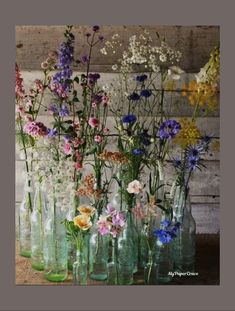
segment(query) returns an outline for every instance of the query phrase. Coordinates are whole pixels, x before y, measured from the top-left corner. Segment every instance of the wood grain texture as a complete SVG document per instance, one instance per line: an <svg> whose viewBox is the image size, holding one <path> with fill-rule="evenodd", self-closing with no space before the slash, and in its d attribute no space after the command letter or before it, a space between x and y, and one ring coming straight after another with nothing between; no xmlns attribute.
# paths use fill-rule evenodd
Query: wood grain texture
<svg viewBox="0 0 235 311"><path fill-rule="evenodd" d="M196 259L195 272L198 272L198 276L192 276L178 277L176 275L168 285L219 285L219 235L208 235L204 234L202 235L197 235L196 244ZM70 271L68 278L65 282L59 283L49 282L45 280L43 276L43 272L36 271L31 268L31 263L30 259L19 256L19 246L17 241L16 244L16 266L15 285L49 285L53 286L58 285L72 285L72 276ZM144 285L143 275L143 271L140 271L134 275L134 285ZM87 285L106 285L105 281L102 282L89 280Z"/></svg>
<svg viewBox="0 0 235 311"><path fill-rule="evenodd" d="M100 33L109 41L113 34L119 33L122 44L115 54L105 57L99 53L100 46L95 47L92 57L92 62L91 71L110 72L112 64L115 64L126 46L131 35L143 33L143 29L147 29L153 37L157 39L156 32L160 33L160 36L165 38L166 42L178 49L183 53L183 58L181 63L181 67L189 72L197 72L207 62L210 52L219 42L219 26L141 26L116 26L109 25L101 27ZM57 49L60 42L64 40L63 36L64 26L16 26L16 60L20 67L24 69L39 69L41 62L45 60L49 51ZM75 41L75 60L87 53L86 39L85 34L90 31L90 27L77 25L74 27Z"/></svg>

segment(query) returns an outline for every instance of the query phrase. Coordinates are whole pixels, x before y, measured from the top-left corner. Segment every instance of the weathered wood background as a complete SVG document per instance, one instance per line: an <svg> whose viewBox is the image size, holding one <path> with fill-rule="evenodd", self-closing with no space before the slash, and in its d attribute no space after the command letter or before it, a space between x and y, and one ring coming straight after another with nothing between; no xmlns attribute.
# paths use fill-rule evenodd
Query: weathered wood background
<svg viewBox="0 0 235 311"><path fill-rule="evenodd" d="M145 28L154 36L157 32L166 39L167 42L181 51L183 55L180 67L188 73L183 75L183 82L187 82L194 79L194 73L199 72L200 68L208 61L210 52L219 42L219 26L102 26L100 32L104 35L105 39L110 39L112 35L119 33L122 45L116 53L109 57L105 57L98 51L99 47L95 50L93 54L91 70L102 73L100 84L115 81L118 73L113 73L111 68L116 62L127 45L130 35L142 33ZM16 26L16 60L22 72L26 88L28 88L34 79L41 77L40 66L41 62L45 60L49 51L57 49L58 45L63 39L64 26ZM219 151L215 151L208 154L205 163L207 169L195 175L191 184L193 208L193 214L196 220L198 233L219 233L219 208L220 196L219 183L220 177L219 162L220 158ZM172 116L177 118L182 116L189 117L192 111L186 99L180 96L180 90L182 82L177 85L177 92L169 93L169 105L173 105ZM219 111L210 114L205 117L201 116L198 120L199 128L208 133L214 134L218 141L220 136L219 121ZM75 59L87 53L85 33L89 31L89 26L75 26L74 30L75 38ZM23 182L21 175L23 167L23 163L19 158L18 152L16 149L16 212L21 201ZM49 125L50 119L43 111L40 117L42 121ZM80 72L82 69L79 65L75 65L73 69ZM49 93L45 100L46 105L50 100ZM112 115L109 119L110 128L112 126Z"/></svg>

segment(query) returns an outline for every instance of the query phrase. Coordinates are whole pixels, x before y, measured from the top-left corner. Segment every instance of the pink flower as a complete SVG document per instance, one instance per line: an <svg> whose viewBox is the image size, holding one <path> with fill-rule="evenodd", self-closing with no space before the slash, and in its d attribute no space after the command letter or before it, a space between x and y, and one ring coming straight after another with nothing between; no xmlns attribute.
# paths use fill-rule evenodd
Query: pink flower
<svg viewBox="0 0 235 311"><path fill-rule="evenodd" d="M109 99L109 97L105 95L105 96L102 97L102 99L104 106L107 106Z"/></svg>
<svg viewBox="0 0 235 311"><path fill-rule="evenodd" d="M97 106L96 102L93 102L92 105L93 108L96 108Z"/></svg>
<svg viewBox="0 0 235 311"><path fill-rule="evenodd" d="M128 185L127 191L132 194L138 194L142 191L142 187L143 188L141 184L138 180L133 180L135 181L130 182Z"/></svg>
<svg viewBox="0 0 235 311"><path fill-rule="evenodd" d="M110 233L111 225L109 221L108 222L107 217L101 215L99 218L98 223L97 221L98 229L101 235L105 235Z"/></svg>
<svg viewBox="0 0 235 311"><path fill-rule="evenodd" d="M77 150L76 149L75 154L76 160L79 161L82 159L81 153Z"/></svg>
<svg viewBox="0 0 235 311"><path fill-rule="evenodd" d="M43 136L47 135L48 130L46 126L41 122L27 122L24 127L24 131L28 134L34 137Z"/></svg>
<svg viewBox="0 0 235 311"><path fill-rule="evenodd" d="M110 131L109 130L106 126L103 130L104 134L106 134Z"/></svg>
<svg viewBox="0 0 235 311"><path fill-rule="evenodd" d="M90 119L89 117L88 124L93 128L94 128L98 127L99 123L98 119L97 119L93 117L91 117Z"/></svg>
<svg viewBox="0 0 235 311"><path fill-rule="evenodd" d="M77 161L74 165L75 169L77 170L81 170L83 166L82 167L82 163L78 162Z"/></svg>
<svg viewBox="0 0 235 311"><path fill-rule="evenodd" d="M34 81L36 89L39 93L43 91L44 87L42 81L38 79L37 79Z"/></svg>
<svg viewBox="0 0 235 311"><path fill-rule="evenodd" d="M106 213L107 211L108 216L114 216L112 215L116 214L117 211L116 210L111 204L108 204L106 208Z"/></svg>
<svg viewBox="0 0 235 311"><path fill-rule="evenodd" d="M96 135L94 139L96 141L94 142L101 143L103 139L100 135Z"/></svg>
<svg viewBox="0 0 235 311"><path fill-rule="evenodd" d="M67 142L66 142L63 149L66 155L70 155L72 153L72 149L70 144Z"/></svg>

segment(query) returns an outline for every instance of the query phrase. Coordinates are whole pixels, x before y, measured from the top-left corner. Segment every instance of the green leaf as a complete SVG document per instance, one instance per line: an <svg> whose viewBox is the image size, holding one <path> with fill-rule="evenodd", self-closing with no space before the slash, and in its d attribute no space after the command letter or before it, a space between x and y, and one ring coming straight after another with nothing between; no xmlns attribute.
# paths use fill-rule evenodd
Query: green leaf
<svg viewBox="0 0 235 311"><path fill-rule="evenodd" d="M77 75L74 79L75 82L78 83L79 83L79 77Z"/></svg>

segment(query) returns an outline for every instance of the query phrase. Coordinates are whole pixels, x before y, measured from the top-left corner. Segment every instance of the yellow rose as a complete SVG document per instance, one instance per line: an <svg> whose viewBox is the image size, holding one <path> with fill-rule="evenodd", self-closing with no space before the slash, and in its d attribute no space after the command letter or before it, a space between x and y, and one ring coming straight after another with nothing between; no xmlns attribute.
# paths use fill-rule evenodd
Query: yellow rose
<svg viewBox="0 0 235 311"><path fill-rule="evenodd" d="M75 226L77 226L81 229L85 231L86 230L87 230L92 226L92 222L90 221L90 217L82 214L77 216L73 219L73 221Z"/></svg>
<svg viewBox="0 0 235 311"><path fill-rule="evenodd" d="M90 206L86 205L82 205L78 207L78 211L83 215L85 215L89 217L93 216L96 210L96 209Z"/></svg>

